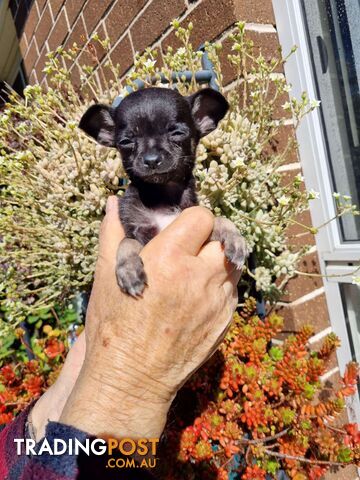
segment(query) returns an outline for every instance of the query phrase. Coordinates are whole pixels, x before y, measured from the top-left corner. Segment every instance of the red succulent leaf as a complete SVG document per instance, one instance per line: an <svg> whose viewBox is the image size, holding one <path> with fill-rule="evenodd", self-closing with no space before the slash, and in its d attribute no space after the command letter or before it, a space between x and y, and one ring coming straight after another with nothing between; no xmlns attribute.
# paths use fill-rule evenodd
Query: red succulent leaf
<svg viewBox="0 0 360 480"><path fill-rule="evenodd" d="M326 473L327 469L326 467L317 466L313 466L310 470L308 476L309 474L309 480L318 480L322 478L325 473Z"/></svg>
<svg viewBox="0 0 360 480"><path fill-rule="evenodd" d="M253 465L251 466L247 466L245 471L241 478L243 479L241 480L265 480L266 478L266 471L258 466L259 465Z"/></svg>
<svg viewBox="0 0 360 480"><path fill-rule="evenodd" d="M23 383L23 386L25 390L29 392L32 396L38 396L41 394L42 390L43 380L42 378L38 376L32 375L33 376L29 376Z"/></svg>
<svg viewBox="0 0 360 480"><path fill-rule="evenodd" d="M0 425L10 423L14 417L14 415L10 412L8 413L1 413L0 416Z"/></svg>
<svg viewBox="0 0 360 480"><path fill-rule="evenodd" d="M16 379L16 375L12 366L8 365L6 365L0 369L0 375L4 384L10 384Z"/></svg>
<svg viewBox="0 0 360 480"><path fill-rule="evenodd" d="M50 338L49 340L48 338L46 345L48 345L44 349L45 354L51 359L55 358L57 356L62 354L65 350L65 346L63 342L58 340L57 338Z"/></svg>

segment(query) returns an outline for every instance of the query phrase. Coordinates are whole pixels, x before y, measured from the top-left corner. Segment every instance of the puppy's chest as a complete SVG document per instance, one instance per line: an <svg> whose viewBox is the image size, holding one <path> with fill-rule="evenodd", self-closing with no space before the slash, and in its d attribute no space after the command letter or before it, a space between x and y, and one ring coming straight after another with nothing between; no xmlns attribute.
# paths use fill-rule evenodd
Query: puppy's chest
<svg viewBox="0 0 360 480"><path fill-rule="evenodd" d="M173 210L154 210L149 213L150 217L151 217L152 223L157 229L157 234L158 233L168 226L170 224L180 215L181 211L180 209L177 209Z"/></svg>

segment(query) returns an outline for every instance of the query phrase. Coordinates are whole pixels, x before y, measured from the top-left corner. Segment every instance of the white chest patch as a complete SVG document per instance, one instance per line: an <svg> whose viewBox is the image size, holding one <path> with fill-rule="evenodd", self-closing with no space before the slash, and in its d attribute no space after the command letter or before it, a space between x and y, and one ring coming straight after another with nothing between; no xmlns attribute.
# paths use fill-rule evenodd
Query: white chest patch
<svg viewBox="0 0 360 480"><path fill-rule="evenodd" d="M178 212L154 212L153 217L152 217L159 229L159 231L163 230L165 228L171 223L179 216L180 212L181 211L176 211Z"/></svg>

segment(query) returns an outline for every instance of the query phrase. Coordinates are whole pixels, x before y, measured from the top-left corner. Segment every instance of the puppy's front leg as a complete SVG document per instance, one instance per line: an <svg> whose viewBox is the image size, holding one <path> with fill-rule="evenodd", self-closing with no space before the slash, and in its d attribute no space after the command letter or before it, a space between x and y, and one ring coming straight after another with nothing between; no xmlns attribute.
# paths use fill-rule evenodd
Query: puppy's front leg
<svg viewBox="0 0 360 480"><path fill-rule="evenodd" d="M236 266L237 270L243 267L245 260L248 255L248 251L245 239L241 236L236 227L230 220L224 217L216 217L215 219L213 232L209 240L212 241L220 241L224 249L224 253L227 259Z"/></svg>
<svg viewBox="0 0 360 480"><path fill-rule="evenodd" d="M139 254L143 246L139 241L131 238L124 238L120 243L117 251L116 266L116 276L119 287L126 293L134 297L140 296L143 293L147 280L146 274L144 268L143 262Z"/></svg>

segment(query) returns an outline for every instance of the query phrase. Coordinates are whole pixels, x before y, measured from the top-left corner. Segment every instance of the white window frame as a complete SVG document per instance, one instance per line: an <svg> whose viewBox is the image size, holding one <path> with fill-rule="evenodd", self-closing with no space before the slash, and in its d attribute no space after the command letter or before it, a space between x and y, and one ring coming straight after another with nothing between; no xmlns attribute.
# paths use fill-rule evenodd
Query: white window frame
<svg viewBox="0 0 360 480"><path fill-rule="evenodd" d="M300 159L307 189L313 189L320 193L320 200L310 201L310 210L313 226L319 226L335 216L335 206L332 195L333 191L322 124L319 111L315 110L303 120L297 132ZM273 0L273 5L277 29L281 46L285 56L295 44L299 48L285 65L285 73L287 80L292 86L291 95L300 98L302 92L307 91L311 99L317 98L309 48L307 42L307 34L300 0ZM358 262L360 258L360 243L342 243L337 222L335 221L322 228L316 236L316 242L322 274L331 275L338 275L352 271L356 268L348 265L352 262ZM340 282L352 282L351 275L327 278L323 279L331 326L333 331L340 337L342 343L337 353L340 372L343 373L346 365L351 359L351 352L346 323L340 291ZM349 414L351 421L360 421L360 405L359 396L357 395L348 401ZM346 194L349 192L340 192Z"/></svg>

